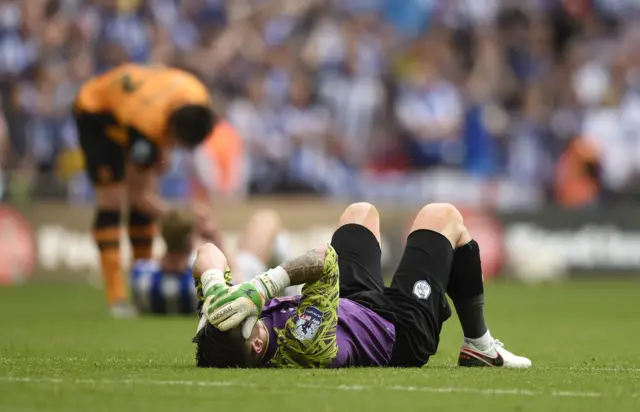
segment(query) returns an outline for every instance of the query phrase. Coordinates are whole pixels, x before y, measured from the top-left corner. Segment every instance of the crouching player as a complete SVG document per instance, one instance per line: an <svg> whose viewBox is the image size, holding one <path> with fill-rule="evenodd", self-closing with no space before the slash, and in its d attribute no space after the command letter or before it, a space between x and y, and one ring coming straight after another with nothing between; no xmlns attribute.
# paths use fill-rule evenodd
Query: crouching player
<svg viewBox="0 0 640 412"><path fill-rule="evenodd" d="M74 106L74 114L81 148L84 154L87 172L95 190L96 208L93 226L95 243L99 251L102 274L105 282L108 304L113 317L134 317L135 312L128 302L125 279L121 268L120 245L120 229L123 203L128 205L128 232L135 259L150 259L156 222L170 208L157 192L157 181L173 148L178 146L192 150L205 140L218 120L212 109L209 90L201 81L191 74L172 68L123 64L85 82L79 90Z"/></svg>
<svg viewBox="0 0 640 412"><path fill-rule="evenodd" d="M528 359L514 355L489 333L483 314L484 297L479 248L465 227L458 209L448 204L428 204L416 216L402 259L389 287L384 286L381 275L379 215L371 204L356 203L346 209L328 247L315 249L302 256L290 260L248 282L229 288L223 280L226 257L210 243L200 247L193 268L195 276L201 276L205 298L202 317L194 341L197 345L196 362L199 367L292 367L325 368L359 366L421 367L436 353L442 324L451 314L445 293L453 300L464 334L458 361L459 366L492 366L522 368L532 366ZM306 283L299 298L277 299L286 286Z"/></svg>
<svg viewBox="0 0 640 412"><path fill-rule="evenodd" d="M209 223L203 221L204 214L193 213L186 210L170 210L161 220L161 234L166 246L166 252L160 260L148 259L134 261L132 269L132 291L134 303L139 312L147 314L196 314L199 301L196 287L192 275L192 265L196 248L205 241L214 241L206 234L212 234L210 230L204 230L199 226L212 227ZM239 237L235 258L230 257L229 265L234 270L225 272L227 284L238 283L251 279L256 275L265 271L281 238L281 225L279 217L276 212L269 210L259 210L250 217L243 234Z"/></svg>

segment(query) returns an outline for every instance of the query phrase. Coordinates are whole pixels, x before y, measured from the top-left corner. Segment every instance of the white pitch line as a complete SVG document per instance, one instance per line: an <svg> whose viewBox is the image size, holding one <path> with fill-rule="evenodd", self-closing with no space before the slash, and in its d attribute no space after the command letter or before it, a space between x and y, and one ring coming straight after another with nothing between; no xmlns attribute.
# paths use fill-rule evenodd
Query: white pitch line
<svg viewBox="0 0 640 412"><path fill-rule="evenodd" d="M601 372L624 373L640 373L640 368L634 367L615 367L565 366L545 366L541 364L535 367L536 370L549 370L560 371L583 372ZM0 362L19 362L27 360L34 362L47 362L51 360L51 358L16 357L6 357L0 356ZM85 358L73 357L67 357L63 358L58 358L68 362L82 361ZM452 365L446 366L438 365L433 368L442 369L458 369L458 366ZM130 361L134 361L135 359L124 358L119 360ZM426 368L428 371L429 367Z"/></svg>
<svg viewBox="0 0 640 412"><path fill-rule="evenodd" d="M640 368L612 367L569 367L567 368L561 367L557 369L567 369L571 371L590 372L590 371L597 372L613 372L632 373L636 373L640 372Z"/></svg>
<svg viewBox="0 0 640 412"><path fill-rule="evenodd" d="M555 391L548 392L514 388L510 389L504 388L484 388L413 386L394 385L384 387L361 385L325 385L301 384L286 385L288 390L292 387L299 389L311 389L356 392L360 391L378 391L383 390L401 392L454 393L461 393L500 396L545 396L579 398L594 398L612 396L597 392ZM44 377L40 378L26 377L0 376L0 381L18 383L36 384L41 383L61 384L65 383L95 385L138 385L216 387L229 387L275 389L285 389L275 386L259 385L245 382L223 381L166 380L128 379L113 380L109 379L71 379ZM628 396L637 398L640 394L629 394Z"/></svg>
<svg viewBox="0 0 640 412"><path fill-rule="evenodd" d="M594 392L584 392L562 391L553 391L552 394L553 396L566 397L599 397L604 396L600 393Z"/></svg>

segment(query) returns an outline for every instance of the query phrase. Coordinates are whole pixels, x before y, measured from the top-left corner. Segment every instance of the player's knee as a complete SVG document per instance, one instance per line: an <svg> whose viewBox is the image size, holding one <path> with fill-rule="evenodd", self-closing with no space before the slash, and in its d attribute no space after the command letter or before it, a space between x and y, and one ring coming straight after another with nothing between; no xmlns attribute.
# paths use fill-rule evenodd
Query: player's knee
<svg viewBox="0 0 640 412"><path fill-rule="evenodd" d="M250 220L250 225L254 228L260 228L260 230L277 232L281 227L281 220L279 214L275 210L269 209L260 209L253 214Z"/></svg>
<svg viewBox="0 0 640 412"><path fill-rule="evenodd" d="M138 191L129 190L127 194L128 201L129 205L132 209L139 210L144 210L145 208L145 203L144 196Z"/></svg>
<svg viewBox="0 0 640 412"><path fill-rule="evenodd" d="M433 203L423 207L417 215L412 226L412 231L423 229L435 231L444 235L451 243L455 249L461 237L466 231L462 215L456 207L447 203Z"/></svg>
<svg viewBox="0 0 640 412"><path fill-rule="evenodd" d="M105 187L96 188L95 193L96 203L97 207L103 209L116 210L120 210L125 199L126 192L124 186L119 184Z"/></svg>
<svg viewBox="0 0 640 412"><path fill-rule="evenodd" d="M341 216L339 222L341 226L348 224L358 224L367 227L374 235L380 244L380 219L379 214L375 206L366 202L357 202L359 203L354 203L347 207Z"/></svg>
<svg viewBox="0 0 640 412"><path fill-rule="evenodd" d="M429 204L423 207L420 213L424 212L428 214L434 214L444 221L451 224L463 225L463 219L462 215L458 209L454 205L447 203L432 203L434 204Z"/></svg>

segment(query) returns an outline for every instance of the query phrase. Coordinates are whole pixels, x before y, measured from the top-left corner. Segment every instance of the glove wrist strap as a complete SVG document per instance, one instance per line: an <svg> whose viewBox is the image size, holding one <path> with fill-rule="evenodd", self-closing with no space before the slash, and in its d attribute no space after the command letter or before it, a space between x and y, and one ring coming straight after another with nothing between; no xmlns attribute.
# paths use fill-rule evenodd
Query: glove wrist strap
<svg viewBox="0 0 640 412"><path fill-rule="evenodd" d="M208 269L202 274L201 278L203 295L206 295L208 291L216 285L225 284L224 274L221 270L217 269Z"/></svg>
<svg viewBox="0 0 640 412"><path fill-rule="evenodd" d="M263 295L267 300L272 299L281 295L286 287L290 286L290 280L288 275L282 267L278 266L277 268L271 269L265 273L256 277L252 282L258 288L261 293L264 291Z"/></svg>

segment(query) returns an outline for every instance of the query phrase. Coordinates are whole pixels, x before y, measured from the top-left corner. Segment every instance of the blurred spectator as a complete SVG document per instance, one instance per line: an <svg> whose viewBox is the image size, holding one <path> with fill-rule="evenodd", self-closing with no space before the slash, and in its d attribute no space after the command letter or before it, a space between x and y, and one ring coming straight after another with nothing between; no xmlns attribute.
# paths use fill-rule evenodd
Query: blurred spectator
<svg viewBox="0 0 640 412"><path fill-rule="evenodd" d="M10 142L9 142L7 122L0 111L0 200L4 199L6 191L6 173L7 161L9 146Z"/></svg>
<svg viewBox="0 0 640 412"><path fill-rule="evenodd" d="M599 185L588 203L640 195L640 39L638 2L625 0L559 1L531 0L355 0L179 0L0 0L0 98L6 154L2 170L23 170L43 187L60 186L54 193L88 197L76 173L82 162L77 157L75 131L69 115L78 86L89 77L126 61L176 65L196 73L210 86L214 100L230 123L212 135L212 140L193 160L176 155L178 164L195 163L195 169L206 172L216 196L237 196L250 188L252 193L300 192L355 197L372 192L412 202L432 191L407 189L416 181L435 191L437 174L445 169L475 185L492 185L499 181L527 190L547 189L549 200L569 204L558 196L559 171L565 170L576 135L592 143L598 154L598 167L590 169ZM189 195L191 167L172 167L165 183L177 197Z"/></svg>
<svg viewBox="0 0 640 412"><path fill-rule="evenodd" d="M385 96L382 82L380 76L358 73L358 60L355 48L351 47L338 71L326 74L319 82L319 93L321 100L328 106L335 127L334 132L340 136L345 151L342 155L344 161L348 164L355 167L363 167L372 154L371 147L373 141L375 129L380 124Z"/></svg>
<svg viewBox="0 0 640 412"><path fill-rule="evenodd" d="M597 149L589 139L579 137L573 139L560 159L557 166L555 184L555 191L557 199L560 205L570 208L586 208L595 207L600 199L601 182L599 177L600 161L600 154Z"/></svg>
<svg viewBox="0 0 640 412"><path fill-rule="evenodd" d="M408 154L414 167L420 169L438 165L457 165L462 162L463 150L461 139L461 131L463 126L464 112L462 97L458 88L444 74L446 60L442 51L442 45L427 38L411 58L414 59L404 81L400 85L400 91L397 99L396 112L397 119L405 134L408 141Z"/></svg>
<svg viewBox="0 0 640 412"><path fill-rule="evenodd" d="M261 192L271 190L285 166L288 155L287 142L277 123L277 111L269 103L266 97L267 93L264 74L256 72L247 85L244 97L236 99L231 103L228 109L228 120L233 124L244 139L246 148L248 162L251 166L249 177L255 191Z"/></svg>
<svg viewBox="0 0 640 412"><path fill-rule="evenodd" d="M245 194L247 189L246 174L247 165L242 138L230 123L224 120L217 124L208 140L197 150L195 156L196 177L195 181L196 189L201 188L203 193L195 194L202 198L214 198L219 196L230 197L238 197Z"/></svg>
<svg viewBox="0 0 640 412"><path fill-rule="evenodd" d="M331 119L328 110L318 102L313 78L306 71L299 69L293 75L289 89L287 102L278 115L278 124L283 133L287 143L285 147L287 163L282 187L282 191L321 193L327 189L327 180L332 178L327 163L329 155L329 141L331 130Z"/></svg>

